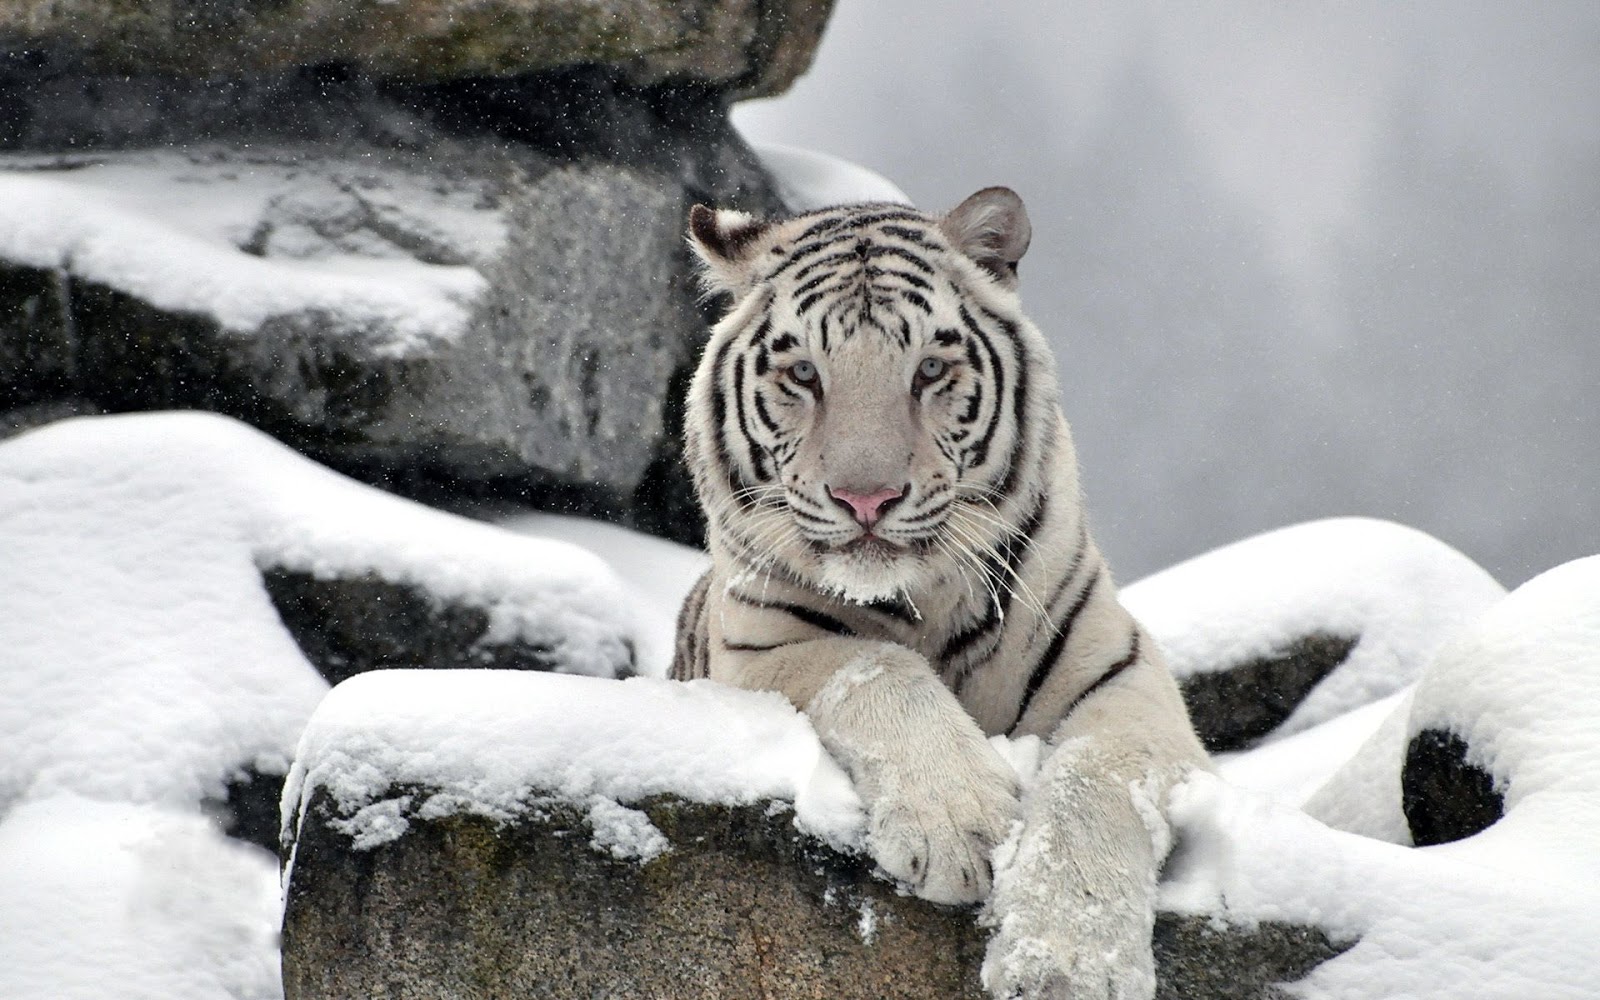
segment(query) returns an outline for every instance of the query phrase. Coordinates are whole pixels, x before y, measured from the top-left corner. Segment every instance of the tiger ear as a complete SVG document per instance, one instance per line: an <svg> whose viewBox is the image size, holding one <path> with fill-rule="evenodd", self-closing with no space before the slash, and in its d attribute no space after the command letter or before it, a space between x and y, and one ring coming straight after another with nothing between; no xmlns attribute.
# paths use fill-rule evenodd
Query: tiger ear
<svg viewBox="0 0 1600 1000"><path fill-rule="evenodd" d="M689 213L689 243L702 264L702 279L712 292L725 291L738 295L748 283L751 262L760 236L770 228L771 223L744 212L729 210L715 210L696 203Z"/></svg>
<svg viewBox="0 0 1600 1000"><path fill-rule="evenodd" d="M1005 286L1013 287L1017 280L1017 264L1025 253L1031 240L1031 225L1021 198L1011 189L1004 187L988 187L972 195L941 219L940 228L955 247L988 271Z"/></svg>

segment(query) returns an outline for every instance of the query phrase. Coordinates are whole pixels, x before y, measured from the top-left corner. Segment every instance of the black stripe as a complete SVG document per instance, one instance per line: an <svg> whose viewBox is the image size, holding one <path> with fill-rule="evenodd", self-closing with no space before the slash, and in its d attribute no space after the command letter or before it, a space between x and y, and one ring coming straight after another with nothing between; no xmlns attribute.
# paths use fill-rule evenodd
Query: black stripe
<svg viewBox="0 0 1600 1000"><path fill-rule="evenodd" d="M764 652L797 644L803 640L798 640L766 644L757 644L737 643L724 640L722 644L725 649L732 652Z"/></svg>
<svg viewBox="0 0 1600 1000"><path fill-rule="evenodd" d="M1122 658L1108 666L1102 674L1070 702L1057 724L1068 717L1084 702L1102 687L1137 662L1141 647L1141 634L1136 628L1131 637L1129 650Z"/></svg>
<svg viewBox="0 0 1600 1000"><path fill-rule="evenodd" d="M745 398L745 366L741 363L735 365L735 376L734 383L735 405L734 413L739 431L745 443L752 472L757 482L767 481L770 477L765 468L765 461L762 448L752 432L746 415Z"/></svg>
<svg viewBox="0 0 1600 1000"><path fill-rule="evenodd" d="M1032 701L1060 661L1063 648L1071 634L1077 618L1088 604L1102 576L1097 571L1084 587L1056 629L1051 641L1042 656L1030 672L1017 713L1007 732L1012 732L1025 716Z"/></svg>
<svg viewBox="0 0 1600 1000"><path fill-rule="evenodd" d="M882 234L905 240L914 244L931 249L939 249L936 245L928 241L924 233L905 227L894 225L885 225L880 228Z"/></svg>
<svg viewBox="0 0 1600 1000"><path fill-rule="evenodd" d="M932 274L936 271L933 266L920 256L899 246L880 244L874 244L863 256L868 260L884 256L890 256L910 264L918 270L925 274Z"/></svg>
<svg viewBox="0 0 1600 1000"><path fill-rule="evenodd" d="M766 601L750 597L737 591L729 590L728 595L743 604L762 609L782 612L821 630L837 635L852 637L856 634L840 620L814 609L784 602Z"/></svg>
<svg viewBox="0 0 1600 1000"><path fill-rule="evenodd" d="M774 352L782 352L790 350L799 345L798 339L792 334L788 333L784 333L775 339L770 346Z"/></svg>
<svg viewBox="0 0 1600 1000"><path fill-rule="evenodd" d="M999 424L1001 412L1000 406L1005 396L1005 380L999 353L990 341L987 331L982 329L964 305L959 310L959 315L968 330L989 355L992 368L992 377L995 400L995 407L987 426L980 437L966 452L973 457L972 466L979 466L987 461L989 448Z"/></svg>
<svg viewBox="0 0 1600 1000"><path fill-rule="evenodd" d="M953 346L961 342L962 336L959 332L953 329L946 328L942 328L934 332L933 340L941 346Z"/></svg>

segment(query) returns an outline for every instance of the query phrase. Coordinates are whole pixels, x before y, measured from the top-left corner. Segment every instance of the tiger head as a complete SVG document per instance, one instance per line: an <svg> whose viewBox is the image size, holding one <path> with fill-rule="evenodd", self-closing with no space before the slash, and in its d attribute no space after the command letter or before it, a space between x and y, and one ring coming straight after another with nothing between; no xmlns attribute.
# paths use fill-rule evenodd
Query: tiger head
<svg viewBox="0 0 1600 1000"><path fill-rule="evenodd" d="M697 205L690 214L690 241L709 291L729 293L733 306L713 331L691 387L686 422L687 452L714 545L720 542L749 570L774 570L852 602L870 602L905 597L958 575L983 575L982 558L1022 530L1016 512L1030 506L1039 489L1037 469L1059 422L1052 358L1040 334L1022 314L1016 292L1018 264L1032 233L1021 199L1009 189L989 187L940 218L892 203L846 206L775 221Z"/></svg>

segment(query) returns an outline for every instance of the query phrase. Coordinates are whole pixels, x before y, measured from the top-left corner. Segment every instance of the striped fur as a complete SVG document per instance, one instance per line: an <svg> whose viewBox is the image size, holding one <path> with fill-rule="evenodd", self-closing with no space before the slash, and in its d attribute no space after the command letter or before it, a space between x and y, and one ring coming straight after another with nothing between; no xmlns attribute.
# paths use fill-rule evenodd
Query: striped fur
<svg viewBox="0 0 1600 1000"><path fill-rule="evenodd" d="M674 676L780 691L811 716L824 743L867 791L873 851L882 866L930 898L965 902L989 891L988 848L1003 838L1019 808L1034 822L982 735L1036 735L1060 742L1083 730L1118 751L1123 799L1130 782L1170 778L1203 759L1175 688L1152 642L1125 610L1084 518L1072 441L1058 403L1054 362L1041 335L1020 309L1015 268L1030 238L1022 202L1006 189L986 189L941 219L900 205L846 206L774 222L696 208L690 235L711 290L730 293L733 307L712 334L689 394L685 449L706 516L713 565L682 608ZM870 531L834 492L895 491ZM911 810L919 837L936 841L946 825L957 846L906 847L907 833L889 816ZM1094 829L1083 836L1150 838L1142 825L1130 830ZM1040 832L1055 835L1064 824L1045 817ZM1154 870L1148 842L1136 871ZM892 789L881 804L871 800L874 785ZM912 757L948 758L942 768ZM1094 883L1085 892L1116 892Z"/></svg>

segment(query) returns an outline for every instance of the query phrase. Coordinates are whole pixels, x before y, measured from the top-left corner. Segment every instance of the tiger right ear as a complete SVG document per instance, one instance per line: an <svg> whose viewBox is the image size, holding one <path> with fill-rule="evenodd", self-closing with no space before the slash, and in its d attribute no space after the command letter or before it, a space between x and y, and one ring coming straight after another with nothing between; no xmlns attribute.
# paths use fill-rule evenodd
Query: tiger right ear
<svg viewBox="0 0 1600 1000"><path fill-rule="evenodd" d="M1007 287L1013 287L1017 280L1017 264L1028 248L1031 238L1031 224L1021 198L1011 189L1004 187L989 187L971 195L941 220L939 227L958 249L981 266Z"/></svg>
<svg viewBox="0 0 1600 1000"><path fill-rule="evenodd" d="M703 266L702 278L711 290L739 294L748 283L751 263L760 236L767 231L771 223L744 212L729 210L715 210L696 203L689 213L689 242Z"/></svg>

